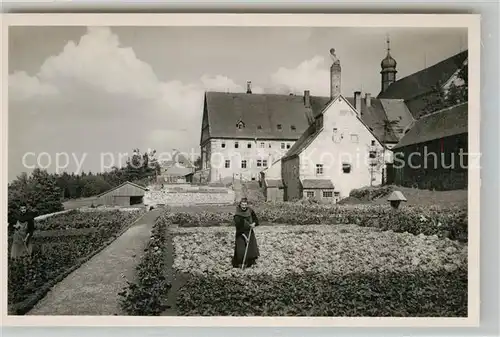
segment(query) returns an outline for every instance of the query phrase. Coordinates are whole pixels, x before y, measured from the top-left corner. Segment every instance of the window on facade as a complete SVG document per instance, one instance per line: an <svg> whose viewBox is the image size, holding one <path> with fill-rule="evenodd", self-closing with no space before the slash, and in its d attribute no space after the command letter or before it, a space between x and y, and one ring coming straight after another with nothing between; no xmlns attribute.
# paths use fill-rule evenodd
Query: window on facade
<svg viewBox="0 0 500 337"><path fill-rule="evenodd" d="M242 160L241 163L241 168L247 168L247 161L246 160Z"/></svg>
<svg viewBox="0 0 500 337"><path fill-rule="evenodd" d="M338 129L337 128L333 128L333 131L334 133L338 131Z"/></svg>
<svg viewBox="0 0 500 337"><path fill-rule="evenodd" d="M230 160L225 160L225 168L230 168Z"/></svg>
<svg viewBox="0 0 500 337"><path fill-rule="evenodd" d="M264 148L265 147L265 143L263 142L261 142L260 145L261 148Z"/></svg>
<svg viewBox="0 0 500 337"><path fill-rule="evenodd" d="M286 146L287 149L290 149L291 145L290 143L287 143Z"/></svg>
<svg viewBox="0 0 500 337"><path fill-rule="evenodd" d="M261 167L262 165L262 160L257 160L257 167Z"/></svg>
<svg viewBox="0 0 500 337"><path fill-rule="evenodd" d="M323 164L316 164L316 175L322 175L323 173Z"/></svg>
<svg viewBox="0 0 500 337"><path fill-rule="evenodd" d="M351 171L351 164L345 163L342 164L342 169L344 173L350 173Z"/></svg>
<svg viewBox="0 0 500 337"><path fill-rule="evenodd" d="M239 143L237 142L235 142L234 146L236 147L234 148L239 148Z"/></svg>
<svg viewBox="0 0 500 337"><path fill-rule="evenodd" d="M351 142L353 143L357 143L359 142L359 138L357 134L351 134Z"/></svg>
<svg viewBox="0 0 500 337"><path fill-rule="evenodd" d="M263 160L262 163L263 167L267 167L267 160Z"/></svg>
<svg viewBox="0 0 500 337"><path fill-rule="evenodd" d="M336 197L340 196L340 192L339 191L335 191L334 194Z"/></svg>
<svg viewBox="0 0 500 337"><path fill-rule="evenodd" d="M270 144L269 142L268 147L271 148L272 146L271 142Z"/></svg>
<svg viewBox="0 0 500 337"><path fill-rule="evenodd" d="M250 144L249 142L247 145L247 148L251 148L252 146L251 142Z"/></svg>
<svg viewBox="0 0 500 337"><path fill-rule="evenodd" d="M222 142L221 144L221 148L225 148L226 146L225 142Z"/></svg>
<svg viewBox="0 0 500 337"><path fill-rule="evenodd" d="M331 191L323 191L323 197L326 198L331 198L333 196L333 192Z"/></svg>
<svg viewBox="0 0 500 337"><path fill-rule="evenodd" d="M376 151L369 151L369 158L373 159L376 158Z"/></svg>
<svg viewBox="0 0 500 337"><path fill-rule="evenodd" d="M285 143L281 143L281 149L285 149Z"/></svg>
<svg viewBox="0 0 500 337"><path fill-rule="evenodd" d="M306 193L306 197L309 198L313 198L314 196L314 191L307 191Z"/></svg>
<svg viewBox="0 0 500 337"><path fill-rule="evenodd" d="M277 128L278 130L282 130L282 125L281 124L277 124Z"/></svg>
<svg viewBox="0 0 500 337"><path fill-rule="evenodd" d="M296 129L295 125L291 125L291 129L292 131L296 131Z"/></svg>
<svg viewBox="0 0 500 337"><path fill-rule="evenodd" d="M376 144L375 140L372 140L371 142L371 146L375 146Z"/></svg>

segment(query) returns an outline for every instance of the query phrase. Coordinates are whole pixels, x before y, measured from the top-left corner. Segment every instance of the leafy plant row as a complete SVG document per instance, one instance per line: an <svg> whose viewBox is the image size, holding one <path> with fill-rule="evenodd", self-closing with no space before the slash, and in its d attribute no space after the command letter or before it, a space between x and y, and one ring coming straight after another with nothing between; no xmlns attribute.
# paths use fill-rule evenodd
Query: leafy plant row
<svg viewBox="0 0 500 337"><path fill-rule="evenodd" d="M54 230L77 229L101 227L105 228L111 225L116 221L124 221L126 222L137 217L140 211L136 211L124 212L117 210L104 211L84 212L77 210L73 210L66 213L56 215L52 217L37 221L36 226L36 230Z"/></svg>
<svg viewBox="0 0 500 337"><path fill-rule="evenodd" d="M141 316L158 316L169 307L164 303L171 286L165 276L166 267L165 263L166 222L159 218L155 223L152 230L152 234L144 255L136 268L137 272L137 278L135 282L127 281L127 285L125 289L119 293L121 309L128 315Z"/></svg>
<svg viewBox="0 0 500 337"><path fill-rule="evenodd" d="M427 272L423 271L364 274L360 273L344 275L335 274L287 275L285 277L269 279L267 275L247 275L241 278L221 278L213 275L191 276L177 294L177 311L179 315L198 316L284 316L391 317L467 317L467 271L461 268L451 272L443 271Z"/></svg>
<svg viewBox="0 0 500 337"><path fill-rule="evenodd" d="M33 257L9 258L8 265L8 300L10 311L14 314L25 314L53 285L61 280L61 275L66 275L69 271L73 270L115 239L133 220L132 215L124 212L116 213L109 212L104 220L105 227L100 227L95 232L79 236L51 237L35 238L34 243ZM81 213L77 215L83 220L84 214L92 218L93 213ZM60 224L60 220L55 217L46 221L55 220Z"/></svg>
<svg viewBox="0 0 500 337"><path fill-rule="evenodd" d="M395 232L407 232L413 234L436 235L442 238L447 238L464 242L468 241L468 226L467 209L455 207L450 208L407 206L395 210L385 205L338 205L334 206L328 205L296 203L268 203L255 206L255 210L260 222L274 224L306 225L313 224L355 224L366 227L375 227L384 230L391 230ZM167 213L168 220L182 227L201 227L226 225L232 221L234 213L228 212L210 212L192 213L178 212L176 213Z"/></svg>

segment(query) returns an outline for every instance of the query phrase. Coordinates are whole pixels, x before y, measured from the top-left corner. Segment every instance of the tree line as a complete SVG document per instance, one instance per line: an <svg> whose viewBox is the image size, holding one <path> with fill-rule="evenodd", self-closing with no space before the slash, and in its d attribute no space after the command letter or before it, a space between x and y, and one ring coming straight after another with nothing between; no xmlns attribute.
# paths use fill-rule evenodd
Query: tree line
<svg viewBox="0 0 500 337"><path fill-rule="evenodd" d="M425 106L418 117L421 117L434 112L462 103L468 102L468 65L464 65L459 71L457 75L458 79L463 83L457 84L453 82L447 89L443 87L444 83L442 81L438 81L429 94L425 97Z"/></svg>
<svg viewBox="0 0 500 337"><path fill-rule="evenodd" d="M160 172L160 166L156 157L156 151L141 153L139 149L134 149L132 156L127 159L126 164L122 167L113 167L111 171L95 173L90 172L78 174L65 172L61 174L53 173L37 168L29 176L25 171L8 185L8 216L10 224L17 217L21 203L25 204L30 212L37 216L63 210L63 201L73 199L96 196L125 182L130 181L144 186L153 181Z"/></svg>

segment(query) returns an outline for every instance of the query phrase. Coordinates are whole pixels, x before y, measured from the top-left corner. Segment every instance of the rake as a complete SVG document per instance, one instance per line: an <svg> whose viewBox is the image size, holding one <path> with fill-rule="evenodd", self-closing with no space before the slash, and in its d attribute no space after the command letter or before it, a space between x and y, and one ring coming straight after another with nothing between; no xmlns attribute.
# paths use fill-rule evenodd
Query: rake
<svg viewBox="0 0 500 337"><path fill-rule="evenodd" d="M247 242L246 241L246 246L245 251L241 268L243 270L245 266L246 259L248 250L251 237L253 230L254 229L250 228L249 237L247 238L243 235L245 238Z"/></svg>

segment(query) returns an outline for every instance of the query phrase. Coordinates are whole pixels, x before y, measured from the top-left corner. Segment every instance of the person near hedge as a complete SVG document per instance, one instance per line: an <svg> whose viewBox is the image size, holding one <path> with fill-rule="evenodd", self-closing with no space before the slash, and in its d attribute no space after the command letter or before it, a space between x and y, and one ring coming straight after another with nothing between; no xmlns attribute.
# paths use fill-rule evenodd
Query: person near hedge
<svg viewBox="0 0 500 337"><path fill-rule="evenodd" d="M13 240L11 250L11 258L18 258L27 255L31 256L33 249L32 239L34 231L35 226L34 219L34 215L28 211L26 205L21 205L20 210L20 214L18 215L16 224L14 225L14 229Z"/></svg>
<svg viewBox="0 0 500 337"><path fill-rule="evenodd" d="M260 255L254 230L255 226L259 225L258 219L254 211L248 205L248 201L246 198L242 198L236 208L236 212L233 219L236 229L234 253L232 261L233 267L238 268L242 266L247 244L248 242L248 249L245 262L245 267L250 267L255 264Z"/></svg>

